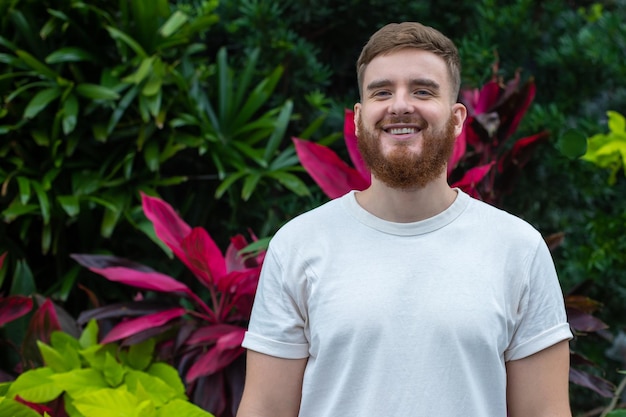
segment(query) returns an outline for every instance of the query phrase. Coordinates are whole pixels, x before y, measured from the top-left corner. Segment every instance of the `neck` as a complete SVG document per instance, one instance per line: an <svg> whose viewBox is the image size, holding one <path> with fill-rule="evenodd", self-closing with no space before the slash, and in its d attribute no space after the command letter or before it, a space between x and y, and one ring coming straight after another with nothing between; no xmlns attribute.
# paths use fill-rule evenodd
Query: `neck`
<svg viewBox="0 0 626 417"><path fill-rule="evenodd" d="M357 201L365 210L382 219L393 222L404 223L420 221L434 216L446 210L454 201L457 195L456 191L450 188L444 176L429 183L425 187L407 190L391 188L373 177L371 186L367 189L356 194Z"/></svg>

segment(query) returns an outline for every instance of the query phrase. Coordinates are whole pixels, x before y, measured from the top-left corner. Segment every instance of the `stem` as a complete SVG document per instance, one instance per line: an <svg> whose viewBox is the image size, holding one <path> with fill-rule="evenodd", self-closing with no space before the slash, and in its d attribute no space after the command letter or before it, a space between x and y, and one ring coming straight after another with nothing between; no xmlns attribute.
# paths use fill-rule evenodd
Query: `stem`
<svg viewBox="0 0 626 417"><path fill-rule="evenodd" d="M604 417L610 412L615 409L616 406L620 398L622 393L626 387L626 377L625 375L616 389L613 397L611 401L607 407L604 410L600 416L600 417Z"/></svg>

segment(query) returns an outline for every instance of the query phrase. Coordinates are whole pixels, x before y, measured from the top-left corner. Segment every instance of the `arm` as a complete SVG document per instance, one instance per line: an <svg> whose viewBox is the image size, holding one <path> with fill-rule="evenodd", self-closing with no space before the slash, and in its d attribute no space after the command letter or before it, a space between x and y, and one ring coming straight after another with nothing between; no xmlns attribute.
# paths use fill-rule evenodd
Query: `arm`
<svg viewBox="0 0 626 417"><path fill-rule="evenodd" d="M507 362L507 405L509 417L571 417L569 402L568 382L569 374L569 341L562 341L528 357L517 360Z"/></svg>
<svg viewBox="0 0 626 417"><path fill-rule="evenodd" d="M237 413L237 417L296 417L299 411L303 377L307 359L283 359L248 350L247 356L246 377L242 400Z"/></svg>

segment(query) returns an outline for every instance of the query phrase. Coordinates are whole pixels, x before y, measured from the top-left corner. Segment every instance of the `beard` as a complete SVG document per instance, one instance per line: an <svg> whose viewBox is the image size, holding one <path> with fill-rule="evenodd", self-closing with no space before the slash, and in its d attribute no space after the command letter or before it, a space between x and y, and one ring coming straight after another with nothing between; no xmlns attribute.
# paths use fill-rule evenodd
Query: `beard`
<svg viewBox="0 0 626 417"><path fill-rule="evenodd" d="M452 154L456 138L454 121L451 115L441 130L433 131L426 129L422 130L422 148L420 153L412 152L404 143L399 142L392 151L387 154L383 153L379 137L381 129L371 130L366 129L360 117L357 123L359 135L358 140L358 147L365 163L376 178L391 188L407 190L422 188L445 172L447 162ZM392 120L391 123L401 122L408 123L412 120ZM383 124L379 123L377 127Z"/></svg>

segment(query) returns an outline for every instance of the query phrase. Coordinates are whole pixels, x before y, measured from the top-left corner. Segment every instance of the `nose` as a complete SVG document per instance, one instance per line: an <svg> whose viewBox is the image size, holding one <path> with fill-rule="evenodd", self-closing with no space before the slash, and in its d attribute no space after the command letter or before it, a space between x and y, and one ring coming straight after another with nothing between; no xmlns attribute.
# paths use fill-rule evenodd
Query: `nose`
<svg viewBox="0 0 626 417"><path fill-rule="evenodd" d="M412 102L410 94L402 91L398 91L394 95L389 107L389 112L394 115L411 114L414 110L414 106Z"/></svg>

